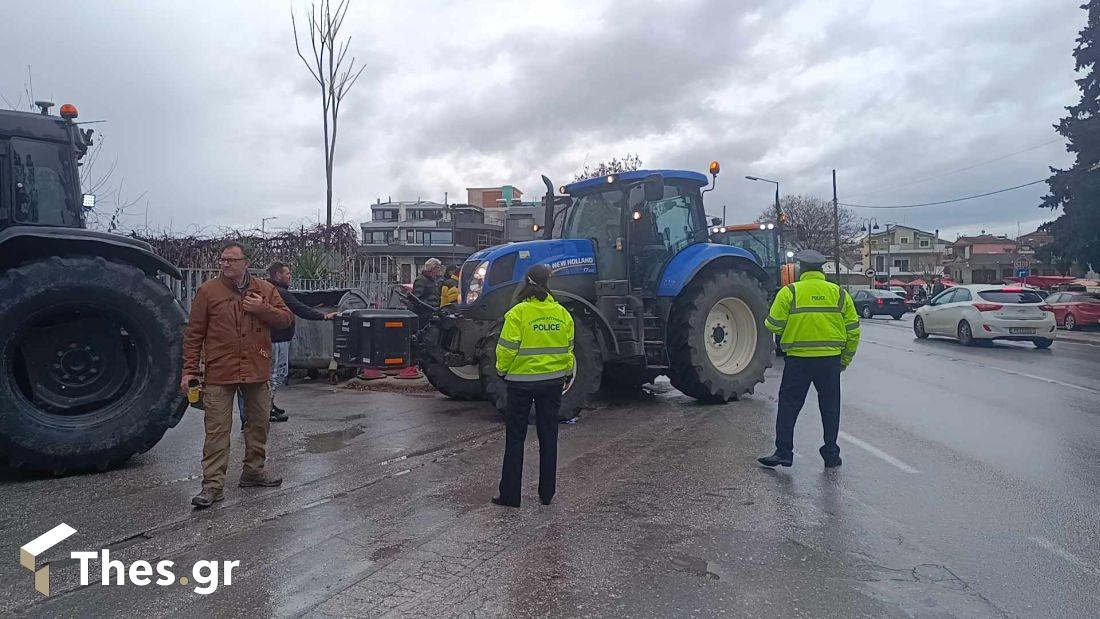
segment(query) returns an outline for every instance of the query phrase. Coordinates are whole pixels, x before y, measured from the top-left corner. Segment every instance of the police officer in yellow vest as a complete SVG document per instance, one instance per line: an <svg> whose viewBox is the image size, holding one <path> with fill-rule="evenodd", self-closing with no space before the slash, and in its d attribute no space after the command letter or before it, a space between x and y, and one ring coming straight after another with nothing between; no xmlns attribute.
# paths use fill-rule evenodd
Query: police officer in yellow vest
<svg viewBox="0 0 1100 619"><path fill-rule="evenodd" d="M850 295L836 284L826 281L822 268L827 258L815 250L802 250L796 256L801 273L798 281L785 286L778 291L764 326L779 335L780 347L787 354L780 388L776 426L775 453L757 460L764 466L791 466L793 461L793 438L796 419L804 403L811 383L816 388L824 433L824 444L819 450L826 468L841 466L840 450L837 444L841 401L840 374L853 360L860 337L860 322Z"/></svg>
<svg viewBox="0 0 1100 619"><path fill-rule="evenodd" d="M565 380L572 376L574 365L574 322L568 311L555 301L548 288L551 271L546 265L535 265L529 269L518 295L519 303L507 312L496 350L496 370L507 382L506 442L498 497L491 499L494 504L519 508L524 447L530 410L533 402L536 410L536 426L540 451L539 496L543 505L549 505L555 493L558 425L558 417Z"/></svg>

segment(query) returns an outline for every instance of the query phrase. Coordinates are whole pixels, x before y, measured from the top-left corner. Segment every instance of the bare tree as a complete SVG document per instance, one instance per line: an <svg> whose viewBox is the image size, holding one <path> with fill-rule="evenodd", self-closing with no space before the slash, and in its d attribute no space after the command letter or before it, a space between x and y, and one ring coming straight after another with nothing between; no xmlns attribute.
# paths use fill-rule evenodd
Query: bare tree
<svg viewBox="0 0 1100 619"><path fill-rule="evenodd" d="M641 159L637 155L627 154L622 159L614 158L606 162L601 162L593 166L585 165L580 173L576 174L573 182L630 171L635 171L641 168Z"/></svg>
<svg viewBox="0 0 1100 619"><path fill-rule="evenodd" d="M361 66L356 70L356 58L352 55L345 68L344 63L352 38L339 39L339 33L347 13L350 0L339 0L337 7L333 11L330 0L321 0L319 5L311 4L309 19L309 34L312 54L308 59L302 52L293 9L291 11L292 26L297 53L320 88L324 134L326 186L326 230L332 227L332 180L337 137L337 128L340 105L365 68Z"/></svg>
<svg viewBox="0 0 1100 619"><path fill-rule="evenodd" d="M785 217L783 241L786 248L796 252L805 249L814 249L828 256L833 256L835 247L833 205L830 201L810 196L788 195L781 198L780 203L781 209ZM841 257L846 258L858 251L858 243L859 229L854 212L848 208L840 207L838 212L839 218L840 244ZM776 223L776 215L774 206L767 206L756 219L760 223Z"/></svg>

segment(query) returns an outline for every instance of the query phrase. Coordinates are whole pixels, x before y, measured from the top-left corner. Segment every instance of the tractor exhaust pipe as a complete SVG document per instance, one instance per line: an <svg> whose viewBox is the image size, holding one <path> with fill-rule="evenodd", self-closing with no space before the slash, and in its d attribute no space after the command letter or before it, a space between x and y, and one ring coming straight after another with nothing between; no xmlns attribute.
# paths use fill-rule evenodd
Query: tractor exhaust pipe
<svg viewBox="0 0 1100 619"><path fill-rule="evenodd" d="M555 205L555 194L553 184L547 176L543 175L541 176L546 188L546 193L542 200L544 209L544 221L542 229L542 239L551 239L553 230Z"/></svg>

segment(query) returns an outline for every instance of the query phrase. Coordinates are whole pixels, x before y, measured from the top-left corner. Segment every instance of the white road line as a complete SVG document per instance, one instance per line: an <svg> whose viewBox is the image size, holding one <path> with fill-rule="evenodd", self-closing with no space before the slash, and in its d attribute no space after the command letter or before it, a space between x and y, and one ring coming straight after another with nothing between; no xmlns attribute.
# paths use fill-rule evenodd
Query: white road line
<svg viewBox="0 0 1100 619"><path fill-rule="evenodd" d="M1028 539L1032 542L1069 563L1087 572L1096 574L1100 572L1096 567L1052 541L1042 537L1036 536L1029 536Z"/></svg>
<svg viewBox="0 0 1100 619"><path fill-rule="evenodd" d="M917 469L866 442L843 431L839 431L838 437L860 448L905 472L911 474L920 474Z"/></svg>

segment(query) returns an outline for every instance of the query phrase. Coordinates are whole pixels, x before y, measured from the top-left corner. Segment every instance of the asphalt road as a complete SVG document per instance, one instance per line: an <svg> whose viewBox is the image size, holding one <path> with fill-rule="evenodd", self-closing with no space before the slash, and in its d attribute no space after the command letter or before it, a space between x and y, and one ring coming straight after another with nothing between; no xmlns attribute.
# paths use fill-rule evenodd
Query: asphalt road
<svg viewBox="0 0 1100 619"><path fill-rule="evenodd" d="M287 477L282 489L227 489L227 500L204 512L192 512L187 500L198 488L202 414L193 410L158 446L117 471L61 478L37 477L0 470L0 544L8 560L0 563L0 614L54 616L561 616L853 616L1093 616L1100 603L1100 371L1100 337L1082 335L1041 352L1024 343L965 349L948 340L914 340L909 319L864 321L863 342L853 367L843 374L842 469L824 472L817 454L822 426L811 400L797 426L795 467L773 471L756 466L754 458L770 451L781 360L753 396L725 406L700 406L662 383L651 392L603 397L576 425L562 426L558 496L550 508L538 505L531 462L538 461L531 432L524 503L519 511L492 506L503 441L501 424L486 404L449 401L433 393L365 393L321 385L297 384L279 396L293 420L274 427L270 466ZM203 596L190 585L104 586L96 562L90 583L81 587L71 551L103 549L122 561L171 559L178 577L199 560L240 560L231 582ZM61 521L79 532L40 558L51 565L53 596L35 593L31 573L17 564L18 547ZM235 444L229 482L239 474L240 444Z"/></svg>

